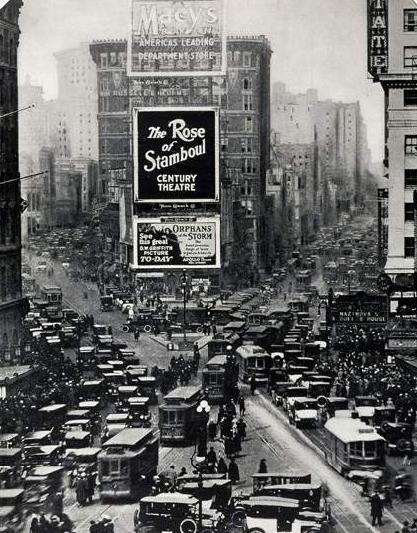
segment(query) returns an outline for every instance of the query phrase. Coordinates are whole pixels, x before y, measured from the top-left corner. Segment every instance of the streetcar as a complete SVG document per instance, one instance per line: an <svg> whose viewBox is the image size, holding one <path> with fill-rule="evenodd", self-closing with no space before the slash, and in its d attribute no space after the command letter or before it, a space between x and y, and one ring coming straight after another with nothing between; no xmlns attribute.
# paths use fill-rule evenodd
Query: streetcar
<svg viewBox="0 0 417 533"><path fill-rule="evenodd" d="M43 301L47 302L46 311L48 316L50 320L58 320L62 319L62 291L61 287L57 286L45 286L47 285L41 287L40 292L40 297Z"/></svg>
<svg viewBox="0 0 417 533"><path fill-rule="evenodd" d="M227 387L227 394L234 395L237 391L237 386L239 367L236 361L232 359L228 365L226 355L217 355L208 361L202 372L202 385L210 403L215 403L223 401Z"/></svg>
<svg viewBox="0 0 417 533"><path fill-rule="evenodd" d="M115 436L103 444L103 449L98 456L98 476L100 484L100 496L101 500L120 499L131 499L139 497L147 487L149 483L157 473L158 461L159 442L152 429L138 428L129 428L123 430Z"/></svg>
<svg viewBox="0 0 417 533"><path fill-rule="evenodd" d="M385 462L385 439L376 432L375 428L369 426L358 419L352 418L341 418L335 417L328 420L324 427L327 438L327 448L325 456L327 463L340 473L344 475L352 470L377 470L384 466Z"/></svg>
<svg viewBox="0 0 417 533"><path fill-rule="evenodd" d="M236 334L230 334L226 335L222 334L216 334L208 343L207 347L208 349L208 360L217 355L227 354L229 352L233 352L238 346L240 342L240 337Z"/></svg>
<svg viewBox="0 0 417 533"><path fill-rule="evenodd" d="M254 375L257 386L266 386L268 383L269 375L269 371L272 366L272 357L267 351L259 346L251 344L246 344L236 349L236 354L239 367L239 377L241 381L246 382L250 380Z"/></svg>
<svg viewBox="0 0 417 533"><path fill-rule="evenodd" d="M200 419L196 409L202 397L202 391L200 387L196 386L182 386L176 388L170 392L164 397L163 402L159 407L159 416L160 438L162 443L178 443L185 444L195 437L196 431L198 427Z"/></svg>

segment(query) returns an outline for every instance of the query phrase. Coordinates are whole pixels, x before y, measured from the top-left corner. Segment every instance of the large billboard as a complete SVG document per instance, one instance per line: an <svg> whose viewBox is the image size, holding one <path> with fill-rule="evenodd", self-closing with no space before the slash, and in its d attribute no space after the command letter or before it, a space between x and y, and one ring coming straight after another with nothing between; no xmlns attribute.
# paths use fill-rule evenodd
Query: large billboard
<svg viewBox="0 0 417 533"><path fill-rule="evenodd" d="M211 217L188 217L144 218L134 217L133 226L134 251L132 268L148 270L157 269L195 269L220 268L220 220L218 216Z"/></svg>
<svg viewBox="0 0 417 533"><path fill-rule="evenodd" d="M172 76L203 76L226 75L226 40L225 17L225 0L131 0L131 25L129 30L127 71L129 76L135 77Z"/></svg>
<svg viewBox="0 0 417 533"><path fill-rule="evenodd" d="M134 201L146 203L176 203L219 202L219 125L218 110L214 108L159 107L157 108L137 108L133 109L134 133L133 139L134 147Z"/></svg>
<svg viewBox="0 0 417 533"><path fill-rule="evenodd" d="M387 73L388 69L388 0L367 0L368 4L368 71L376 80L380 74Z"/></svg>

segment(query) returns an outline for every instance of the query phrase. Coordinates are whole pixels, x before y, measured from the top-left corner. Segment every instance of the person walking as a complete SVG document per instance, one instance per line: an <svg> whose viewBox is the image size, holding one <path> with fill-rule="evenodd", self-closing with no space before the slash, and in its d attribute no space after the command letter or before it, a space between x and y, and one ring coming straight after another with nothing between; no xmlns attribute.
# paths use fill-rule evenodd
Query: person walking
<svg viewBox="0 0 417 533"><path fill-rule="evenodd" d="M239 409L240 415L241 417L245 415L245 411L246 409L245 404L245 400L243 396L243 395L240 394L238 400Z"/></svg>
<svg viewBox="0 0 417 533"><path fill-rule="evenodd" d="M239 468L234 459L235 458L232 458L229 465L228 472L228 477L232 484L234 484L240 480Z"/></svg>
<svg viewBox="0 0 417 533"><path fill-rule="evenodd" d="M254 375L252 375L250 379L250 386L251 394L254 395L256 388L256 379Z"/></svg>
<svg viewBox="0 0 417 533"><path fill-rule="evenodd" d="M83 472L77 481L76 486L76 494L77 502L78 502L80 506L84 506L86 504L88 495L88 483L87 478L85 473Z"/></svg>
<svg viewBox="0 0 417 533"><path fill-rule="evenodd" d="M412 441L410 441L404 455L403 462L403 466L410 466L414 455L414 445Z"/></svg>
<svg viewBox="0 0 417 533"><path fill-rule="evenodd" d="M380 526L382 525L383 503L383 502L377 490L371 497L370 501L371 507L372 526L378 525Z"/></svg>
<svg viewBox="0 0 417 533"><path fill-rule="evenodd" d="M258 470L258 474L259 473L263 474L268 472L266 461L265 459L262 459L260 462Z"/></svg>
<svg viewBox="0 0 417 533"><path fill-rule="evenodd" d="M138 341L140 336L140 332L138 327L136 327L134 331L134 338L136 342Z"/></svg>
<svg viewBox="0 0 417 533"><path fill-rule="evenodd" d="M220 457L217 464L217 473L221 474L225 474L229 471L228 470L225 460L224 461L223 457Z"/></svg>

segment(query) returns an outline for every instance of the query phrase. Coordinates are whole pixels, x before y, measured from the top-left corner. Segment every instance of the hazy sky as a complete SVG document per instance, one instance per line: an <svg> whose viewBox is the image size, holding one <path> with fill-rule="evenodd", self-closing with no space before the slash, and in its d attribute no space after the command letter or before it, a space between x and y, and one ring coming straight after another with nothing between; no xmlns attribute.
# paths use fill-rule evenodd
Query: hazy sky
<svg viewBox="0 0 417 533"><path fill-rule="evenodd" d="M347 101L359 100L368 128L369 143L375 160L381 160L383 151L383 94L380 87L367 78L366 2L362 0L226 0L228 7L228 32L232 34L264 34L270 39L273 51L271 73L272 81L284 81L292 92L303 92L312 86L318 89L320 98ZM33 82L44 85L46 98L56 97L56 71L53 53L76 45L80 42L104 38L126 38L128 30L129 0L25 0L21 15L20 75L22 82L26 75L30 75Z"/></svg>

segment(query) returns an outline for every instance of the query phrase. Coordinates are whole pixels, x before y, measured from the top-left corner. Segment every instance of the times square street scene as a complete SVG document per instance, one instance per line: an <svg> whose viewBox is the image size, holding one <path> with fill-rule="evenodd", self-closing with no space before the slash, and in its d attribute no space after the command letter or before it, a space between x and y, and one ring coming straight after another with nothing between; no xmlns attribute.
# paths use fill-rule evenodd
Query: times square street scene
<svg viewBox="0 0 417 533"><path fill-rule="evenodd" d="M417 1L405 0L187 0L0 0L0 533L279 533L417 533L416 413L417 390Z"/></svg>

